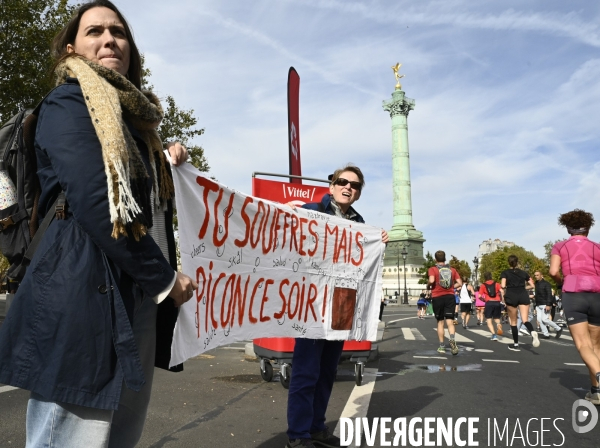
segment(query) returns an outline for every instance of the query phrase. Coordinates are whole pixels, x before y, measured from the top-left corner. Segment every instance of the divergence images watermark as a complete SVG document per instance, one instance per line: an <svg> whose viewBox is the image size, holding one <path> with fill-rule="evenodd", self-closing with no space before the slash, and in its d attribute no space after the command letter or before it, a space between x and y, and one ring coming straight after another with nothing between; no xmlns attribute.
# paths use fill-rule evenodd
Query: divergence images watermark
<svg viewBox="0 0 600 448"><path fill-rule="evenodd" d="M586 400L580 399L574 402L572 406L572 423L573 429L576 433L581 434L589 432L598 424L598 411L594 405Z"/></svg>
<svg viewBox="0 0 600 448"><path fill-rule="evenodd" d="M368 447L409 446L413 447L428 446L485 446L489 447L502 446L564 446L566 440L564 432L564 418L556 418L503 419L491 418L481 421L485 427L479 428L480 417L440 418L431 417L395 418L377 417L372 419L362 418L340 418L340 437L342 446L362 446L363 440ZM586 405L587 410L581 411L580 421L586 421L586 426L580 427L578 433L590 431L597 421L597 410L589 410ZM588 414L594 415L596 411L596 420L589 423L585 419ZM558 439L560 443L549 443L549 439ZM478 438L485 439L482 443Z"/></svg>

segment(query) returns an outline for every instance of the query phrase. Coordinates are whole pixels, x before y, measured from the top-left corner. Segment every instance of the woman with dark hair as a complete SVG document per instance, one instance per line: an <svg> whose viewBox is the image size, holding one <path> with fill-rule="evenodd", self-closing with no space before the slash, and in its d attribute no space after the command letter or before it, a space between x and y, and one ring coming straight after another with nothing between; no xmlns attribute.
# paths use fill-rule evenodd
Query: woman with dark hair
<svg viewBox="0 0 600 448"><path fill-rule="evenodd" d="M38 175L41 186L39 217L55 212L52 205L61 191L66 195L67 210L63 219L55 219L47 229L26 274L0 332L0 382L32 391L27 408L26 436L28 448L53 446L62 447L134 447L141 437L152 384L154 366L168 368L172 335L179 305L190 299L197 284L189 277L176 271L171 202L174 192L169 166L156 130L164 114L155 95L141 91L141 60L125 18L110 1L98 0L82 5L53 42L58 87L47 96L40 107L35 139ZM171 144L168 149L174 165L186 161L188 153L180 144Z"/></svg>
<svg viewBox="0 0 600 448"><path fill-rule="evenodd" d="M508 346L509 350L520 351L518 341L517 310L523 319L523 323L529 331L533 339L532 347L538 347L540 344L538 336L532 325L528 320L529 313L530 301L528 290L536 288L528 273L518 268L518 257L511 254L508 258L508 263L511 268L506 270L501 273L501 287L504 292L503 295L510 321L514 344Z"/></svg>
<svg viewBox="0 0 600 448"><path fill-rule="evenodd" d="M595 224L592 214L578 209L560 215L558 223L567 228L570 238L555 244L552 249L549 274L558 284L562 284L562 303L571 335L582 359L588 368L591 382L591 391L586 394L585 398L596 405L600 405L600 249L600 244L591 241L587 238L590 228ZM562 267L562 279L560 272Z"/></svg>

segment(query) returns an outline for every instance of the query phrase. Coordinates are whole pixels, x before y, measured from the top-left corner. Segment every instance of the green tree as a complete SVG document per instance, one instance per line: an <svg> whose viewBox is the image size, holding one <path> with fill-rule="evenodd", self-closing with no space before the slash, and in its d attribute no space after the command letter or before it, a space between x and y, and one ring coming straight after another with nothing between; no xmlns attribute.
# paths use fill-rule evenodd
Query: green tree
<svg viewBox="0 0 600 448"><path fill-rule="evenodd" d="M207 172L210 168L204 154L204 150L201 146L190 143L193 139L204 134L204 128L196 129L197 120L194 116L194 109L186 110L180 109L172 96L168 96L162 102L167 104L165 108L163 103L164 113L164 117L158 129L159 136L164 143L172 141L177 141L186 147L190 156L190 163L203 172ZM153 85L150 84L151 70L146 66L144 55L142 55L142 81L141 86L143 90L153 90Z"/></svg>
<svg viewBox="0 0 600 448"><path fill-rule="evenodd" d="M418 272L421 277L418 282L420 284L427 284L428 282L429 277L428 276L428 272L429 268L435 266L435 261L433 257L429 251L428 251L425 256L425 262L423 266L424 267L419 268Z"/></svg>
<svg viewBox="0 0 600 448"><path fill-rule="evenodd" d="M194 110L192 109L188 111L180 109L176 104L173 97L167 95L166 102L167 106L163 120L158 130L158 132L163 142L178 141L187 148L190 158L191 163L202 172L206 172L210 169L204 154L204 150L201 146L190 143L192 139L204 134L204 129L195 129L197 119L193 116Z"/></svg>
<svg viewBox="0 0 600 448"><path fill-rule="evenodd" d="M4 280L6 273L10 265L9 264L8 260L1 254L0 255L0 283Z"/></svg>
<svg viewBox="0 0 600 448"><path fill-rule="evenodd" d="M462 260L458 260L458 258L452 255L450 260L449 265L457 271L461 279L470 279L471 275L471 269L467 261Z"/></svg>
<svg viewBox="0 0 600 448"><path fill-rule="evenodd" d="M515 246L504 248L483 256L480 265L480 273L491 272L493 280L500 282L500 276L503 271L510 268L507 260L509 255L516 255L519 260L519 267L529 273L533 277L534 271L540 271L546 280L548 280L555 287L553 280L549 277L549 267L545 259L539 258L531 252L520 246ZM525 269L527 265L529 269Z"/></svg>
<svg viewBox="0 0 600 448"><path fill-rule="evenodd" d="M54 35L66 24L76 7L68 4L68 0L0 0L0 124L5 122L22 108L35 106L54 85L51 69L53 63L50 51L50 45Z"/></svg>
<svg viewBox="0 0 600 448"><path fill-rule="evenodd" d="M555 244L563 240L564 239L560 239L553 242L552 241L548 241L544 246L545 256L545 261L548 265L550 264L551 252L552 249Z"/></svg>

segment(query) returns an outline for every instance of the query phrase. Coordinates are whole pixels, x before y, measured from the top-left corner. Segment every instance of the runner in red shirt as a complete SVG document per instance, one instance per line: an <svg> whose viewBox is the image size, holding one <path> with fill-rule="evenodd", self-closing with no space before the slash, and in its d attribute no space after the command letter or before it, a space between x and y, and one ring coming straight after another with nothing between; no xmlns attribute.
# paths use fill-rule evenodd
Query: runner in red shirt
<svg viewBox="0 0 600 448"><path fill-rule="evenodd" d="M435 253L436 265L428 269L428 287L431 291L433 311L437 321L437 331L440 344L437 352L445 353L444 334L444 320L446 323L450 337L451 354L457 355L459 350L455 340L454 314L455 304L454 288L460 289L462 285L462 281L456 270L445 263L446 259L445 252L440 250Z"/></svg>
<svg viewBox="0 0 600 448"><path fill-rule="evenodd" d="M485 303L485 308L484 312L488 327L492 335L491 340L494 341L498 341L497 334L502 335L503 333L501 323L501 314L502 310L501 305L502 300L500 284L492 280L492 274L489 272L485 272L484 275L485 282L481 284L479 290L480 296ZM498 329L496 334L493 323L496 323Z"/></svg>

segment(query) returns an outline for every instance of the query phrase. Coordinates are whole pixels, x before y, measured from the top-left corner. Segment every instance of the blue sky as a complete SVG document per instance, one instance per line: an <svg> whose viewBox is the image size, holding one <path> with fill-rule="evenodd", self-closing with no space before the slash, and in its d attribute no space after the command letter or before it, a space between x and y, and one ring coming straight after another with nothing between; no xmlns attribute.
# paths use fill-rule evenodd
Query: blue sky
<svg viewBox="0 0 600 448"><path fill-rule="evenodd" d="M367 185L356 207L370 224L389 229L392 224L391 133L389 114L382 110L382 101L389 99L395 84L391 65L402 62L402 89L417 102L408 119L414 225L425 234L425 250L442 250L471 261L483 239L498 238L515 242L542 256L544 243L567 235L556 223L558 215L577 207L597 214L600 195L597 150L600 134L600 3L580 0L564 1L311 1L273 0L269 1L121 0L116 2L132 25L137 43L153 73L151 81L160 97L172 95L181 107L194 110L199 124L207 132L195 142L204 147L214 177L233 188L250 193L252 171L288 172L286 87L288 68L293 65L301 76L300 99L301 149L304 175L322 178L348 161L359 165L366 174ZM597 241L600 235L594 228L589 236Z"/></svg>

